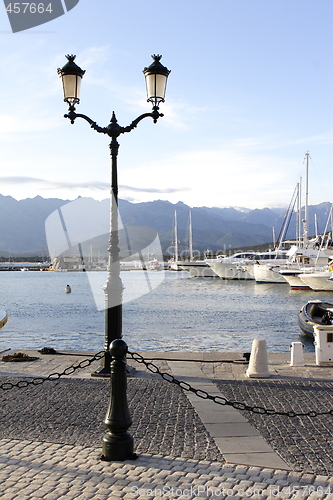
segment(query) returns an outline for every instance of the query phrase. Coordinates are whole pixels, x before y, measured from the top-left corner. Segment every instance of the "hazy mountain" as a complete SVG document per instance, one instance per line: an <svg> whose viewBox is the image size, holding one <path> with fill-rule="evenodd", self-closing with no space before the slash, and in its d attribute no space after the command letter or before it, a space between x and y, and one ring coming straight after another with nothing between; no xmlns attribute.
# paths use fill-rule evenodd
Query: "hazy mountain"
<svg viewBox="0 0 333 500"><path fill-rule="evenodd" d="M226 251L232 248L268 243L272 241L272 230L274 226L276 237L279 233L285 217L280 208L274 209L265 208L261 209L196 207L191 209L181 201L176 204L160 200L152 202L134 204L124 200L119 200L119 208L122 221L125 226L149 226L158 232L164 253L172 253L172 247L174 243L174 215L176 210L177 216L179 251L186 250L188 246L188 236L189 214L192 209L193 240L193 248L203 253L208 247L213 251ZM53 199L45 199L39 196L34 198L17 201L13 197L0 195L0 255L7 257L11 255L37 255L44 256L48 255L45 230L45 221L50 214L69 202L69 200ZM317 217L319 232L323 232L332 203L325 202L318 205L309 207L309 234L315 234L314 221L314 213ZM89 199L91 205L96 207L96 211L106 217L103 226L108 228L109 200L99 202ZM295 238L295 215L290 224L288 238ZM107 242L103 247L107 248Z"/></svg>
<svg viewBox="0 0 333 500"><path fill-rule="evenodd" d="M33 252L40 255L45 255L46 250L45 225L46 218L55 210L67 202L59 199L44 199L39 196L32 199L27 199L18 201L9 196L4 196L0 195L0 254L2 255L29 252Z"/></svg>

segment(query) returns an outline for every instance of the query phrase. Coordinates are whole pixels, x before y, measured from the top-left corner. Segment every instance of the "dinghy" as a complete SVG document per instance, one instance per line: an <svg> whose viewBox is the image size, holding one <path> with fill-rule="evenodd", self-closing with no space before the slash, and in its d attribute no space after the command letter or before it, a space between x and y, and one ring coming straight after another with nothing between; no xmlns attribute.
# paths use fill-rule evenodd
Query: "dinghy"
<svg viewBox="0 0 333 500"><path fill-rule="evenodd" d="M300 327L304 334L310 337L314 338L314 326L319 325L333 325L333 303L324 302L319 300L308 301L301 309L298 316L298 323Z"/></svg>

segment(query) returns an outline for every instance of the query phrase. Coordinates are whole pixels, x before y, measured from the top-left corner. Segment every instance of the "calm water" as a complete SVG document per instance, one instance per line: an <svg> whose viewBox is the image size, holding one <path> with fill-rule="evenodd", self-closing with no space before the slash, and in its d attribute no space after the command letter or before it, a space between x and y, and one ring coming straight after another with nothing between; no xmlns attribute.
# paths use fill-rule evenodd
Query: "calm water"
<svg viewBox="0 0 333 500"><path fill-rule="evenodd" d="M305 350L314 351L313 344L301 335L297 322L297 313L302 305L312 298L333 301L333 294L328 292L292 291L288 285L271 285L257 284L253 281L225 281L218 279L191 278L186 272L166 272L164 281L152 292L123 305L123 334L130 350L183 351L221 351L237 352L250 351L253 338L266 339L269 352L288 351L291 342L301 340L305 345ZM102 350L104 342L104 311L97 310L86 273L20 272L0 272L0 309L5 309L9 316L8 322L0 331L0 351L10 348L17 349L39 349L43 347L52 347L58 350ZM121 272L127 291L145 284L144 272L140 271ZM72 293L66 295L64 286L68 283L72 288Z"/></svg>

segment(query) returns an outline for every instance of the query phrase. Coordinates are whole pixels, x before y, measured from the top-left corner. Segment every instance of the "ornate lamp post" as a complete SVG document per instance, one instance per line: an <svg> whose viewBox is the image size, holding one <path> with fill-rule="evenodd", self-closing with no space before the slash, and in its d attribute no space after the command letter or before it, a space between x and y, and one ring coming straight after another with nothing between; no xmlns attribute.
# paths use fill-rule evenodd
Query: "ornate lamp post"
<svg viewBox="0 0 333 500"><path fill-rule="evenodd" d="M69 106L69 111L65 116L73 124L77 118L83 118L99 133L107 134L111 139L110 145L111 163L111 189L110 212L110 230L108 266L108 278L104 288L105 294L105 343L104 347L105 353L101 366L94 375L109 376L111 357L109 350L110 345L113 340L122 338L122 299L123 287L120 275L118 224L118 191L117 158L119 146L117 139L120 135L131 131L136 128L140 121L147 117L151 117L155 123L163 114L159 112L159 103L164 102L167 79L170 71L160 63L161 55L152 55L153 63L148 67L144 68L143 72L146 80L147 101L152 103L152 112L143 114L138 117L127 127L122 127L118 124L114 111L109 125L105 127L100 127L86 115L76 113L74 104L79 104L80 83L85 72L74 62L76 55L65 55L69 62L62 68L57 71L62 79L64 96L64 100Z"/></svg>

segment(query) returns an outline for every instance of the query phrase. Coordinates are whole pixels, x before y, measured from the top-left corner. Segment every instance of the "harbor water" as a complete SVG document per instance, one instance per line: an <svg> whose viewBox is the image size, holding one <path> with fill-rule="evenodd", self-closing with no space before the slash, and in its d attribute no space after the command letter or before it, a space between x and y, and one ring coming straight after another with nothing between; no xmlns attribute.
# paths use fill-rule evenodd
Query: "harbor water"
<svg viewBox="0 0 333 500"><path fill-rule="evenodd" d="M227 281L216 278L194 278L185 272L166 271L159 285L144 295L140 294L140 285L144 294L147 290L145 272L132 270L120 273L127 291L138 290L133 299L123 303L123 337L132 351L250 352L253 339L265 339L269 352L289 352L291 342L302 341L306 351L314 351L313 343L302 335L297 322L298 311L308 300L321 299L333 302L333 296L330 292L292 291L288 284L258 284L253 281ZM9 349L40 349L44 347L52 347L57 350L101 351L104 345L104 310L98 310L87 272L0 272L1 299L0 308L8 312L8 322L0 331L0 352ZM71 286L72 293L64 293L67 283Z"/></svg>

